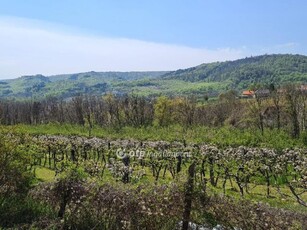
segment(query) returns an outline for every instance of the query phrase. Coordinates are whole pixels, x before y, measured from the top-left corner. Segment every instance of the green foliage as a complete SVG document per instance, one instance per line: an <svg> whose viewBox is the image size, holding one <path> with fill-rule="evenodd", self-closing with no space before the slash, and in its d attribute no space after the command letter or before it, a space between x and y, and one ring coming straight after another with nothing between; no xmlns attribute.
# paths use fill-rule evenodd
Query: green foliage
<svg viewBox="0 0 307 230"><path fill-rule="evenodd" d="M17 225L21 226L26 224L30 224L42 218L54 218L55 214L49 205L42 204L28 197L20 196L11 196L6 198L0 197L0 228L2 227L6 228L9 227L13 227Z"/></svg>
<svg viewBox="0 0 307 230"><path fill-rule="evenodd" d="M29 149L27 135L10 130L10 131L2 129L0 132L0 207L0 227L11 227L17 224L23 224L30 223L46 215L50 215L52 214L48 206L39 204L30 198L26 196L27 193L34 181L33 174L31 170L31 160L33 160ZM15 139L11 139L13 135Z"/></svg>
<svg viewBox="0 0 307 230"><path fill-rule="evenodd" d="M300 55L262 55L233 61L210 63L212 64L204 64L191 68L183 70L178 70L165 75L164 78L169 79L178 79L195 82L203 81L210 82L217 82L230 81L229 88L243 89L247 89L250 85L259 83L268 85L271 83L281 84L287 82L306 82L307 74L307 57Z"/></svg>
<svg viewBox="0 0 307 230"><path fill-rule="evenodd" d="M162 97L158 97L154 106L155 112L155 122L160 126L167 126L171 124L173 118L172 109L172 100L171 100L164 96L160 96Z"/></svg>
<svg viewBox="0 0 307 230"><path fill-rule="evenodd" d="M165 74L166 72L161 72L158 71L154 72L93 72L52 76L50 77L46 77L41 75L29 76L25 76L15 79L3 81L0 81L0 98L15 98L20 99L29 98L35 98L56 97L67 98L81 94L100 95L104 94L109 91L117 91L116 85L128 81L138 81L138 79L147 78L154 78Z"/></svg>
<svg viewBox="0 0 307 230"><path fill-rule="evenodd" d="M34 136L29 138L23 133L18 133L18 128L15 129L15 135L5 141L7 146L17 143L16 149L24 149L39 167L43 167L45 159L51 158L55 161L48 166L56 171L56 179L48 183L40 183L31 190L28 196L25 190L19 195L0 196L0 220L4 219L0 226L19 228L41 228L52 227L57 228L90 229L96 227L103 229L134 229L146 227L153 229L171 229L182 220L187 174L192 162L196 164L194 180L193 203L191 215L192 222L214 226L219 223L228 226L248 227L255 226L283 226L301 225L305 211L294 206L294 200L288 197L289 191L286 187L295 178L305 174L304 149L297 149L280 152L266 148L248 148L240 145L247 145L260 147L273 145L283 148L299 143L281 143L288 137L279 130L271 130L263 135L252 130L240 130L229 127L217 128L201 127L190 129L183 129L179 126L139 128L124 127L119 135L131 135L141 131L148 136L148 131L156 130L149 134L154 138L160 137L174 140L205 140L215 143L220 147L206 144L196 145L192 144L168 143L162 141L154 142L144 142L121 140L113 141L111 145L104 139L81 137L47 136ZM121 158L117 158L115 153L118 146L125 146L127 152L139 148L150 151L191 151L192 158L183 158L181 171L176 171L177 158L170 157L164 158L147 156L142 159L135 157L130 158L128 165L124 165ZM266 190L264 170L268 170L267 165L269 168L271 187L273 197L263 197ZM288 211L280 211L251 201L262 201L270 204L274 207L282 207ZM265 216L265 224L257 222L259 216L258 210L269 213L269 217ZM241 183L245 184L244 199L240 198L237 191ZM125 184L120 182L124 171L129 173L131 179ZM215 197L215 193L221 193L222 188L224 193L235 198ZM300 181L295 188L300 192L304 182ZM251 219L246 213L247 209L254 215ZM73 158L71 150L77 150ZM217 183L211 184L211 176ZM25 126L23 132L30 132ZM228 182L225 188L223 181ZM279 200L283 196L287 200ZM234 212L239 218L233 217ZM44 152L41 155L34 152ZM105 174L101 169L107 169ZM197 139L197 135L202 139ZM291 212L292 207L295 212ZM306 197L303 193L302 198ZM18 206L19 201L22 205Z"/></svg>
<svg viewBox="0 0 307 230"><path fill-rule="evenodd" d="M300 137L303 144L303 145L307 146L307 131L303 131L305 132L302 132Z"/></svg>
<svg viewBox="0 0 307 230"><path fill-rule="evenodd" d="M14 135L11 133L5 133L0 131L0 185L1 183L0 192L0 196L4 197L9 196L13 194L23 193L28 190L32 182L33 176L30 169L31 163L31 155L26 151L25 147L24 142L26 142L26 138L25 134L14 134L18 136L18 139L14 141L14 142L10 140L10 135Z"/></svg>
<svg viewBox="0 0 307 230"><path fill-rule="evenodd" d="M293 139L286 131L275 129L265 129L263 136L259 129L240 129L229 126L219 127L193 126L195 127L184 128L179 125L171 125L166 127L152 126L135 128L127 126L119 130L115 130L107 127L103 128L95 126L92 132L92 136L103 137L107 137L113 139L126 139L149 140L181 141L185 141L188 143L209 143L214 144L220 147L224 147L231 146L235 147L239 146L260 147L266 147L280 149L304 146L304 138L298 139ZM65 124L50 124L44 125L18 125L14 127L18 132L39 135L39 134L62 135L70 136L73 135L88 136L88 131L84 126Z"/></svg>
<svg viewBox="0 0 307 230"><path fill-rule="evenodd" d="M0 98L15 98L19 99L26 98L34 98L41 99L45 97L54 97L69 98L80 94L97 95L101 95L109 92L120 93L118 94L132 93L144 96L175 95L191 95L191 94L203 96L205 93L211 96L216 96L223 91L230 89L240 90L249 88L251 86L264 85L268 86L273 83L277 85L288 83L304 83L307 79L307 57L300 55L263 55L261 56L253 57L232 61L203 64L191 68L169 72L92 72L62 75L47 77L41 75L31 76L26 76L16 79L4 81L0 81Z"/></svg>
<svg viewBox="0 0 307 230"><path fill-rule="evenodd" d="M58 180L61 181L82 181L87 179L88 175L81 166L77 165L73 163L66 163L66 167L64 169L58 177Z"/></svg>

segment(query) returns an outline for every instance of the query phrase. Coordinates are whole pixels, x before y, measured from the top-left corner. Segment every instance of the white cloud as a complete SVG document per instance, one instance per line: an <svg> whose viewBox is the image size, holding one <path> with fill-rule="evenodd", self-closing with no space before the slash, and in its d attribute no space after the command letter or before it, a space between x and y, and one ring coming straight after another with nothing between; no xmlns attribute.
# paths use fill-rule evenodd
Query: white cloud
<svg viewBox="0 0 307 230"><path fill-rule="evenodd" d="M274 46L262 47L260 50L259 48L260 52L256 52L254 53L259 53L259 55L266 53L268 54L275 53L277 54L298 53L298 52L300 48L300 44L295 42L287 42L287 43L272 45Z"/></svg>
<svg viewBox="0 0 307 230"><path fill-rule="evenodd" d="M232 49L228 48L212 50L208 49L186 47L186 46L164 44L121 38L111 38L86 35L79 34L75 32L66 33L62 27L57 29L53 26L40 22L25 19L7 18L1 17L0 22L0 79L9 78L40 73L46 75L92 71L132 71L155 70L171 70L190 67L203 63L217 61L232 60L244 57L244 49Z"/></svg>
<svg viewBox="0 0 307 230"><path fill-rule="evenodd" d="M290 43L279 44L274 47L276 48L293 48L299 46L299 43L293 42L288 42Z"/></svg>

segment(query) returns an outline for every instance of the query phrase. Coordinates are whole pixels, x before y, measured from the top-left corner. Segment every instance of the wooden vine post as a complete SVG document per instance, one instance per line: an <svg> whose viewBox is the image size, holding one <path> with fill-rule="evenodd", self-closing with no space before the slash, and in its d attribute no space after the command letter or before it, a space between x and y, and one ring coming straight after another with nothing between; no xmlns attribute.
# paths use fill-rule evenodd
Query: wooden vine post
<svg viewBox="0 0 307 230"><path fill-rule="evenodd" d="M190 218L190 216L192 208L192 203L194 187L194 179L196 167L196 163L197 162L193 161L188 170L188 177L185 190L184 199L184 208L183 217L182 230L188 230Z"/></svg>

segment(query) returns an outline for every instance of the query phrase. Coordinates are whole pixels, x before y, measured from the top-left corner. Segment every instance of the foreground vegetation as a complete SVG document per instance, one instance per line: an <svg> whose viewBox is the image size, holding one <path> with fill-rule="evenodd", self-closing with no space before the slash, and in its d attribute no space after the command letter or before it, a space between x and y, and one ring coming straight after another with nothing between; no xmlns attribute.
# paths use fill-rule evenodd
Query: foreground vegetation
<svg viewBox="0 0 307 230"><path fill-rule="evenodd" d="M100 97L79 96L67 101L53 98L39 101L0 101L0 227L22 229L152 229L211 229L218 225L224 229L305 229L307 217L307 136L306 132L307 116L306 92L300 86L290 85L277 90L272 84L268 96L257 96L252 99L239 99L233 90L220 95L217 101L200 101L193 97L160 97L152 99L136 96L117 96L110 94Z"/></svg>
<svg viewBox="0 0 307 230"><path fill-rule="evenodd" d="M201 144L193 145L178 142L122 140L113 141L102 139L73 136L29 135L5 129L1 133L1 162L1 206L0 210L2 227L62 229L141 229L146 227L152 229L186 229L190 225L212 228L218 224L230 229L235 227L245 229L304 229L306 218L306 149L291 149L278 150L263 148L238 147L218 148L212 145Z"/></svg>

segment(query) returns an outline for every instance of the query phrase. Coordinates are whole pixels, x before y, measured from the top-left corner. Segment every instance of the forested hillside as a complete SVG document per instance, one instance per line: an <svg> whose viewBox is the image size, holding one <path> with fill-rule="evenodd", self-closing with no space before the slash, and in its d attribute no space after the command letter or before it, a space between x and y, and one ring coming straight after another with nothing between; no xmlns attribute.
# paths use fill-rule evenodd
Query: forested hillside
<svg viewBox="0 0 307 230"><path fill-rule="evenodd" d="M48 77L41 75L27 76L23 76L19 78L10 80L4 80L0 81L0 98L39 98L54 97L69 98L80 94L99 95L105 94L107 92L115 92L117 90L116 85L128 81L135 81L139 79L147 79L156 78L166 73L157 71L149 72L98 72L90 71L92 72L57 75Z"/></svg>
<svg viewBox="0 0 307 230"><path fill-rule="evenodd" d="M204 64L191 68L169 72L92 72L60 75L47 77L41 75L29 76L24 76L16 79L0 81L0 98L40 98L51 97L70 98L81 94L86 95L103 95L107 93L120 94L118 95L131 93L144 96L177 95L198 95L202 96L207 95L216 96L226 90L233 89L238 91L259 85L263 87L272 83L275 85L282 85L288 83L307 83L307 57L302 55L261 55L263 56L251 57L234 61L219 62Z"/></svg>
<svg viewBox="0 0 307 230"><path fill-rule="evenodd" d="M281 84L287 82L307 82L307 57L302 55L263 55L261 56L247 58L234 61L218 62L208 64L204 64L184 70L178 70L167 74L162 77L165 79L174 79L195 82L199 82L203 81L210 82L228 82L231 88L240 89L246 88L255 83L274 83Z"/></svg>

